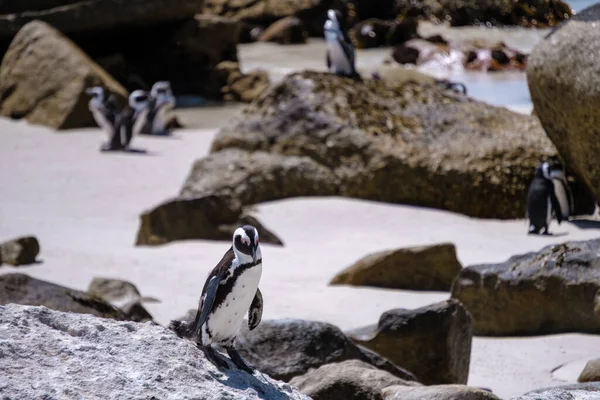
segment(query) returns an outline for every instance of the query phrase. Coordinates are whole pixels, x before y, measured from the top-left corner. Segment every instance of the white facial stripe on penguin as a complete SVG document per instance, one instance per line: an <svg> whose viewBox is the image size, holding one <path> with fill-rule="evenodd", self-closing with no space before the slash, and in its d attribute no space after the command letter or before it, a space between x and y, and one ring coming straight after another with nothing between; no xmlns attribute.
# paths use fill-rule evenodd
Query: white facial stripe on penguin
<svg viewBox="0 0 600 400"><path fill-rule="evenodd" d="M251 242L250 239L242 227L239 228L238 227L234 233L234 240L237 235L240 235L240 238L241 242L249 246Z"/></svg>
<svg viewBox="0 0 600 400"><path fill-rule="evenodd" d="M257 246L259 242L259 237L257 229L255 227L254 231L255 233L254 237L255 235L255 246Z"/></svg>
<svg viewBox="0 0 600 400"><path fill-rule="evenodd" d="M549 164L548 162L544 162L542 165L542 169L544 178L548 179L552 179L551 178L549 170Z"/></svg>

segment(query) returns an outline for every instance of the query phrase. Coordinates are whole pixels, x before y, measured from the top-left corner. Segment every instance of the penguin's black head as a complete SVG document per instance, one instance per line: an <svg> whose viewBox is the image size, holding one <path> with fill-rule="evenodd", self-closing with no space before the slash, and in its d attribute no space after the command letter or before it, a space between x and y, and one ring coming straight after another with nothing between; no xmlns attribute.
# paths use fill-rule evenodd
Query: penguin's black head
<svg viewBox="0 0 600 400"><path fill-rule="evenodd" d="M129 106L134 110L138 111L142 109L148 105L149 101L149 95L146 91L140 90L136 90L130 94L129 99Z"/></svg>
<svg viewBox="0 0 600 400"><path fill-rule="evenodd" d="M84 92L93 98L96 98L100 100L103 100L105 96L105 90L104 88L100 86L96 86L96 87L87 88Z"/></svg>
<svg viewBox="0 0 600 400"><path fill-rule="evenodd" d="M236 229L233 236L233 246L238 256L245 256L252 259L253 262L260 258L259 239L258 232L254 226L246 225Z"/></svg>
<svg viewBox="0 0 600 400"><path fill-rule="evenodd" d="M550 165L547 161L543 161L536 169L535 174L535 178L551 179L550 172Z"/></svg>
<svg viewBox="0 0 600 400"><path fill-rule="evenodd" d="M326 29L339 30L345 31L345 26L343 14L338 10L333 9L329 9L327 13L327 18L330 23L326 23Z"/></svg>

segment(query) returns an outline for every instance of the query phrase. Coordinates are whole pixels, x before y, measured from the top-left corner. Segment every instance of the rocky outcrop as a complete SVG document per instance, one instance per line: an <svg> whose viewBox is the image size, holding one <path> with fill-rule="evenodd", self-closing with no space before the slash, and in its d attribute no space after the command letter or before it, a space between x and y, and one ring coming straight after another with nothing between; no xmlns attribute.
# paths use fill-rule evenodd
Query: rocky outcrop
<svg viewBox="0 0 600 400"><path fill-rule="evenodd" d="M20 29L31 21L38 20L48 23L60 31L67 34L94 31L103 31L128 27L137 27L165 22L182 20L193 16L201 10L204 0L53 0L45 1L10 2L15 5L4 6L4 1L0 13L0 39L11 39Z"/></svg>
<svg viewBox="0 0 600 400"><path fill-rule="evenodd" d="M331 285L342 284L360 286L370 286L397 289L420 290L437 290L446 291L451 289L454 280L460 272L462 267L456 256L456 250L454 244L440 244L431 246L406 248L379 252L366 256L334 277L330 283Z"/></svg>
<svg viewBox="0 0 600 400"><path fill-rule="evenodd" d="M600 358L598 359L594 359L587 362L583 370L578 378L578 382L600 382Z"/></svg>
<svg viewBox="0 0 600 400"><path fill-rule="evenodd" d="M409 18L402 21L387 21L376 19L368 19L360 22L353 27L349 33L355 47L359 49L398 45L418 36L417 29L418 23L415 19Z"/></svg>
<svg viewBox="0 0 600 400"><path fill-rule="evenodd" d="M412 64L422 66L426 66L430 64L443 67L451 71L470 70L487 72L508 71L515 70L520 71L526 69L527 55L501 42L493 42L481 40L472 40L453 42L447 42L436 37L425 39L412 39L393 49L392 59L400 64Z"/></svg>
<svg viewBox="0 0 600 400"><path fill-rule="evenodd" d="M576 18L562 26L535 47L530 56L527 71L528 84L535 110L548 136L553 142L569 168L594 194L596 199L600 198L600 167L596 161L596 156L600 148L597 141L592 138L597 135L600 122L600 80L597 73L595 56L600 50L600 41L597 34L597 25L600 20L600 6L596 5L578 14Z"/></svg>
<svg viewBox="0 0 600 400"><path fill-rule="evenodd" d="M453 383L466 384L468 376L471 352L472 331L471 326L471 318L461 304L453 300L450 300L414 310L397 309L386 312L380 317L378 324L357 329L346 333L354 342L370 349L414 373L418 380L427 385Z"/></svg>
<svg viewBox="0 0 600 400"><path fill-rule="evenodd" d="M216 71L223 74L224 79L221 88L222 95L224 100L250 103L260 96L261 93L268 88L269 84L268 72L259 70L246 74L242 73L238 62L224 61L216 66Z"/></svg>
<svg viewBox="0 0 600 400"><path fill-rule="evenodd" d="M452 292L452 297L462 302L473 318L473 329L475 334L484 335L539 335L566 332L600 332L600 239L587 241L573 242L548 246L539 251L515 256L502 263L465 267L455 282Z"/></svg>
<svg viewBox="0 0 600 400"><path fill-rule="evenodd" d="M418 383L403 380L385 371L376 368L359 360L349 360L343 362L327 364L311 370L305 374L294 378L290 381L291 385L298 388L301 392L309 396L314 400L382 400L381 390L392 385L422 386Z"/></svg>
<svg viewBox="0 0 600 400"><path fill-rule="evenodd" d="M2 393L6 398L25 399L51 398L122 399L134 397L161 399L178 398L201 399L249 399L311 400L288 385L258 373L251 375L238 369L230 362L229 369L220 371L205 358L202 351L189 341L177 337L174 333L159 325L151 323L119 322L87 315L57 312L43 307L29 307L12 304L0 307L0 353L2 357Z"/></svg>
<svg viewBox="0 0 600 400"><path fill-rule="evenodd" d="M94 119L88 109L89 96L85 94L85 89L92 86L102 85L115 94L120 102L124 103L127 95L126 90L86 55L71 41L49 25L39 21L35 21L26 25L13 40L0 65L0 115L16 119L25 118L29 123L46 125L55 129L67 129L85 126L95 126Z"/></svg>
<svg viewBox="0 0 600 400"><path fill-rule="evenodd" d="M396 12L401 15L429 19L441 22L448 22L453 26L478 25L476 24L509 25L543 28L556 25L558 23L571 17L573 13L567 3L560 0L530 0L526 1L520 0L497 0L484 2L475 0L435 0L424 2L419 2L408 0L397 0L396 5Z"/></svg>
<svg viewBox="0 0 600 400"><path fill-rule="evenodd" d="M14 273L10 274L0 275L0 305L12 303L36 306L44 306L54 310L77 313L90 314L104 318L111 318L120 320L124 320L128 319L124 312L98 297L92 296L87 293L71 289L48 282L36 279L23 274Z"/></svg>
<svg viewBox="0 0 600 400"><path fill-rule="evenodd" d="M36 237L31 236L17 238L0 244L0 264L8 264L16 266L32 264L36 262L36 258L40 250L40 246Z"/></svg>
<svg viewBox="0 0 600 400"><path fill-rule="evenodd" d="M224 16L236 19L250 25L256 25L266 27L283 18L292 16L297 18L302 21L311 36L322 36L323 32L323 27L326 17L326 13L329 8L334 8L342 10L346 12L345 2L341 0L301 0L281 1L259 0L244 0L240 1L224 0L206 0L203 12L208 14L212 14Z"/></svg>
<svg viewBox="0 0 600 400"><path fill-rule="evenodd" d="M382 393L383 400L500 400L498 397L487 391L462 385L433 385L435 386L419 387L394 386L384 389Z"/></svg>
<svg viewBox="0 0 600 400"><path fill-rule="evenodd" d="M180 200L174 198L168 205L181 210L189 199L210 197L217 199L223 209L204 216L190 212L176 216L161 206L150 212L163 214L166 221L185 220L203 225L202 218L219 221L217 214L256 203L298 196L341 196L446 209L475 217L522 218L525 212L526 193L535 168L543 158L554 155L555 151L535 118L478 102L439 85L406 81L398 84L373 79L355 80L324 73L304 72L287 76L282 82L269 88L231 125L221 130L212 145L212 154L196 162L180 194ZM145 236L154 235L152 227L142 225Z"/></svg>
<svg viewBox="0 0 600 400"><path fill-rule="evenodd" d="M274 42L280 44L302 44L307 42L308 35L301 20L296 17L290 16L275 22L262 32L258 38L258 41L267 42Z"/></svg>
<svg viewBox="0 0 600 400"><path fill-rule="evenodd" d="M248 362L275 379L287 381L296 376L305 374L310 368L317 368L323 365L350 360L360 360L380 369L384 370L401 379L414 381L415 377L409 372L398 367L387 360L370 351L357 346L336 327L327 323L312 321L288 319L263 321L253 332L243 327L237 339L237 349Z"/></svg>
<svg viewBox="0 0 600 400"><path fill-rule="evenodd" d="M583 384L576 384L536 390L510 400L567 400L565 399L574 400L597 400L600 396L600 383L587 383Z"/></svg>
<svg viewBox="0 0 600 400"><path fill-rule="evenodd" d="M148 321L152 321L152 316L142 305L142 301L151 301L155 302L157 300L150 298L142 297L136 286L129 282L122 280L106 278L94 278L90 283L88 287L88 293L93 296L101 298L107 302L120 309L125 313L128 319L139 322Z"/></svg>
<svg viewBox="0 0 600 400"><path fill-rule="evenodd" d="M243 212L241 207L228 204L216 196L208 195L183 199L181 198L163 203L154 209L146 212L140 217L141 223L137 234L136 245L158 245L167 243L174 240L198 239L231 241L232 235L238 226L249 224L255 226L258 230L261 242L278 245L283 245L282 241L261 224L256 218Z"/></svg>

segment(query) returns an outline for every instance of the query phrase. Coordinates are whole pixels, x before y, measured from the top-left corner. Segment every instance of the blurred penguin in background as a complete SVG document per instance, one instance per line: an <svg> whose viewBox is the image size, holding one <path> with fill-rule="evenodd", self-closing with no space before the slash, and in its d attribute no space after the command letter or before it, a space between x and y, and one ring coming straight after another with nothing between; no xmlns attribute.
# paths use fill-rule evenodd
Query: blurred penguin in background
<svg viewBox="0 0 600 400"><path fill-rule="evenodd" d="M148 133L154 135L168 135L170 132L169 125L169 113L175 106L175 98L172 92L170 82L166 81L159 81L154 84L150 92L148 107L148 111L146 117L146 123L140 133Z"/></svg>
<svg viewBox="0 0 600 400"><path fill-rule="evenodd" d="M355 49L348 35L341 12L337 10L330 9L327 13L327 19L324 26L324 33L327 44L327 66L330 72L338 75L350 77L360 77L355 68Z"/></svg>

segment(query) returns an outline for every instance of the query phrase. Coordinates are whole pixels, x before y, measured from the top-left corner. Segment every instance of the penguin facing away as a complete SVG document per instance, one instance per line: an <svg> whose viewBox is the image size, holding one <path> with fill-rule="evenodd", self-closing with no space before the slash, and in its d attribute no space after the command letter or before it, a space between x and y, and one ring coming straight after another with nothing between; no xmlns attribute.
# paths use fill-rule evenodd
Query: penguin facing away
<svg viewBox="0 0 600 400"><path fill-rule="evenodd" d="M226 350L232 362L238 367L250 373L254 372L254 368L247 364L235 348L235 341L246 313L248 313L248 326L251 331L258 326L262 317L263 304L262 295L258 287L262 272L262 257L259 245L259 237L256 228L250 225L246 225L236 229L233 236L233 244L209 275L204 285L195 319L189 323L182 321L171 321L169 327L180 336L194 341L200 345L209 360L218 367L228 368L228 364L211 345L221 346Z"/></svg>
<svg viewBox="0 0 600 400"><path fill-rule="evenodd" d="M327 66L330 72L338 75L352 77L360 77L355 68L355 50L344 26L342 13L337 10L330 9L327 13L327 19L324 26L324 33L327 44L327 53L326 58L327 62Z"/></svg>
<svg viewBox="0 0 600 400"><path fill-rule="evenodd" d="M168 118L168 114L175 106L175 98L172 92L170 82L166 81L159 81L154 84L150 92L150 98L148 108L147 121L148 127L142 131L142 133L147 132L154 135L165 135L169 133L167 128Z"/></svg>
<svg viewBox="0 0 600 400"><path fill-rule="evenodd" d="M555 192L555 187L551 173L551 167L549 162L544 162L536 168L534 178L530 185L527 200L527 216L529 219L529 234L541 234L539 233L549 234L549 224L554 216L560 224L564 218L565 213L561 209L561 205ZM565 211L568 217L569 210Z"/></svg>
<svg viewBox="0 0 600 400"><path fill-rule="evenodd" d="M88 88L85 92L90 96L90 100L88 106L98 126L106 131L109 137L109 142L103 146L103 149L112 150L117 150L121 148L120 139L115 133L116 122L121 112L121 108L116 100L115 96L103 87L98 86L96 87Z"/></svg>

